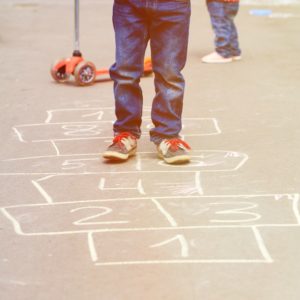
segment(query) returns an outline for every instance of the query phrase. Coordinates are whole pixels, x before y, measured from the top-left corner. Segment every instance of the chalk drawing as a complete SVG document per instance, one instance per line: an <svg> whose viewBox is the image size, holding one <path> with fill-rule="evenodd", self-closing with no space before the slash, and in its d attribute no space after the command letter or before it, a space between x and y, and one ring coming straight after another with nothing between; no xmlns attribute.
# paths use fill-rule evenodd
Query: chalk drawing
<svg viewBox="0 0 300 300"><path fill-rule="evenodd" d="M178 197L144 198L116 200L100 200L62 203L52 203L20 205L1 208L4 215L12 222L14 227L18 234L32 236L37 235L51 235L74 234L92 231L97 232L117 232L171 230L178 229L185 230L207 228L252 228L254 225L256 228L269 227L299 227L298 219L295 219L294 204L293 200L285 196L284 201L278 202L273 195L257 195L229 196L215 195L217 196ZM84 229L72 227L75 221L78 222L78 218L74 219L68 212L73 211L85 210L89 207L89 217L99 214L99 207L106 208L105 212L109 212L110 218L103 219L106 215L101 210L102 215L97 216L102 218L96 222L98 226L94 226ZM117 221L125 221L119 218L126 215L131 226L121 223L122 227L103 227L103 225ZM64 228L52 218L54 214L59 221L60 216L66 223ZM31 223L23 221L20 217L23 213L31 217ZM215 216L221 214L229 218L219 219L217 223ZM274 214L270 216L268 209L272 198L272 210ZM151 221L157 211L156 223L154 227ZM251 198L253 205L240 200ZM254 203L254 199L260 204L259 206ZM143 219L138 218L143 214ZM218 198L223 200L216 202ZM232 199L238 200L234 203ZM260 218L253 217L260 215ZM234 215L237 219L232 219ZM227 198L228 202L223 201ZM218 208L223 206L227 208ZM95 209L92 213L93 206ZM21 229L23 226L26 230Z"/></svg>
<svg viewBox="0 0 300 300"><path fill-rule="evenodd" d="M55 155L47 155L7 159L0 162L0 176L42 176L37 179L32 179L31 183L42 196L44 202L21 205L13 205L0 208L3 215L11 224L18 236L47 236L86 235L90 259L97 266L116 266L157 264L242 263L273 263L273 259L261 234L260 228L300 228L299 194L287 194L205 195L202 179L203 172L233 172L241 168L249 158L247 154L229 150L192 150L190 164L179 166L169 165L158 159L153 159L157 152L140 152L127 164L111 165L103 171L99 169L99 153L85 150L87 144L94 146L100 141L103 145L111 142L110 134L114 116L114 107L87 107L80 108L49 109L44 123L24 124L14 126L12 130L20 142L48 143ZM222 134L219 124L216 118L184 118L182 126L182 138ZM146 107L142 127L142 140L146 137L153 126L150 115L151 107ZM59 191L65 186L72 186L68 194L61 198ZM93 193L84 195L77 189L83 185ZM139 252L134 248L135 244L139 244ZM25 221L23 215L29 216ZM268 210L272 203L272 211Z"/></svg>
<svg viewBox="0 0 300 300"><path fill-rule="evenodd" d="M177 234L179 235L175 235L174 237L159 243L152 245L148 246L151 248L154 248L163 246L168 244L174 241L179 241L181 248L181 257L185 258L188 257L189 257L189 247L188 243L186 239L182 234Z"/></svg>
<svg viewBox="0 0 300 300"><path fill-rule="evenodd" d="M70 141L78 139L98 138L107 139L112 137L106 136L103 134L111 132L113 121L111 120L96 120L94 121L50 122L52 119L51 114L47 118L45 123L41 123L23 124L14 126L13 130L21 142L40 142L53 140L56 141ZM181 134L187 137L192 137L221 134L221 132L217 120L213 118L183 118L184 129ZM152 124L150 120L146 120L142 125L142 136L149 136L148 127ZM85 118L88 115L84 114ZM95 113L98 115L99 111Z"/></svg>
<svg viewBox="0 0 300 300"><path fill-rule="evenodd" d="M79 226L85 225L83 226L92 225L98 225L107 224L105 225L114 224L126 224L130 222L128 221L97 221L91 222L88 220L94 220L100 217L111 213L112 211L112 209L108 207L98 206L89 206L85 207L81 207L70 210L71 214L72 213L79 211L86 210L90 211L91 209L93 210L102 211L99 213L93 213L93 215L86 217L80 219L73 222L74 225L81 225Z"/></svg>
<svg viewBox="0 0 300 300"><path fill-rule="evenodd" d="M93 260L96 266L105 266L139 264L168 264L179 263L183 264L212 263L272 263L273 261L266 247L258 230L254 227L237 229L231 228L211 228L193 229L185 230L183 234L178 228L174 228L173 232L169 232L164 230L151 232L127 232L109 233L110 239L108 239L108 233L98 233L94 232L91 236L94 240L91 244L91 253L101 253L101 260L96 256L98 260ZM138 241L140 251L137 252L131 245L135 245ZM102 243L103 240L107 240L107 244Z"/></svg>
<svg viewBox="0 0 300 300"><path fill-rule="evenodd" d="M0 165L0 174L10 175L19 175L28 173L29 176L41 174L48 175L52 174L55 175L59 174L63 175L94 174L109 174L113 173L117 174L148 173L170 173L170 169L173 172L193 172L197 171L206 172L230 172L238 170L245 164L248 159L247 155L243 153L238 153L238 156L225 157L227 153L232 151L224 151L206 150L202 151L198 150L194 150L191 156L192 163L184 165L169 165L158 159L153 159L153 156L156 157L156 152L139 152L138 161L132 160L136 164L119 164L117 168L104 171L99 170L99 153L88 153L92 157L86 160L86 166L84 170L80 168L66 168L62 169L61 166L66 160L67 155L52 155L36 157L33 157L34 163L30 161L30 158L26 157L23 158L24 162L21 167L21 171L8 172L2 171L6 169L6 168L16 170L21 166L17 163L23 159L13 159L2 161ZM34 165L39 163L39 159L44 165L42 172L40 167ZM71 160L76 160L77 155L68 155ZM203 159L199 159L199 156L206 157ZM78 160L83 156L79 154L80 158ZM8 163L8 167L4 165ZM15 162L15 167L13 164Z"/></svg>

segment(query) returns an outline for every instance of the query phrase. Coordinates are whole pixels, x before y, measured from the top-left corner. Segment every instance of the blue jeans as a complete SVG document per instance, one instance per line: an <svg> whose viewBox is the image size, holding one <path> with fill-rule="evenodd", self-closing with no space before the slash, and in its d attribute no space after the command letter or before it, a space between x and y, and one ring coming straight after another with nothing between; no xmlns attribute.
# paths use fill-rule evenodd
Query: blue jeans
<svg viewBox="0 0 300 300"><path fill-rule="evenodd" d="M237 30L234 22L234 18L237 14L239 9L239 3L226 3L214 1L207 1L207 7L210 15L211 21L212 26L215 34L215 48L217 53L226 58L241 55L241 51L239 47L238 36Z"/></svg>
<svg viewBox="0 0 300 300"><path fill-rule="evenodd" d="M151 55L154 75L155 95L152 105L151 117L154 127L150 131L150 140L158 145L162 139L178 137L182 126L181 120L185 82L181 72L186 62L190 15L190 0L115 0L113 8L113 23L115 32L116 54L116 62L110 67L110 75L114 83L115 108L116 118L113 128L115 134L126 131L130 132L139 139L141 132L143 97L139 83L143 73L145 50L150 39Z"/></svg>

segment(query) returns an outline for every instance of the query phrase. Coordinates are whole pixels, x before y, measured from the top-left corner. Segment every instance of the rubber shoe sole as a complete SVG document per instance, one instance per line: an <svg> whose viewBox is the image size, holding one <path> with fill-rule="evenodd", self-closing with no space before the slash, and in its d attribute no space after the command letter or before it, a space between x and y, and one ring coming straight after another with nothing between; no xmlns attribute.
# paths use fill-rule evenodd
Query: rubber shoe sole
<svg viewBox="0 0 300 300"><path fill-rule="evenodd" d="M125 161L129 159L129 157L134 156L136 153L137 148L133 148L135 149L130 150L127 154L118 152L116 151L105 151L103 154L103 158L111 160Z"/></svg>
<svg viewBox="0 0 300 300"><path fill-rule="evenodd" d="M234 56L232 57L233 61L238 61L242 60L242 57L240 56Z"/></svg>
<svg viewBox="0 0 300 300"><path fill-rule="evenodd" d="M181 155L170 157L164 157L162 153L158 152L158 157L164 160L166 163L171 164L182 164L190 162L190 156L186 154L187 155Z"/></svg>

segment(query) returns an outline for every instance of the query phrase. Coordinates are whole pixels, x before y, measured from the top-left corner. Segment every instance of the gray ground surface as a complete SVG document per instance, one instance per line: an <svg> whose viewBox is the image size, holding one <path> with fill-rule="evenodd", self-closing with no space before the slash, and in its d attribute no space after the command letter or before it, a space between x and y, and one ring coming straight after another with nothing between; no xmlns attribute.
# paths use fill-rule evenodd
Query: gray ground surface
<svg viewBox="0 0 300 300"><path fill-rule="evenodd" d="M83 88L68 84L57 84L49 77L49 65L57 58L70 55L72 51L73 25L72 1L1 1L0 5L1 127L0 172L1 187L0 236L0 298L4 300L100 299L105 300L224 300L295 300L300 298L299 276L300 272L299 153L300 66L299 61L300 41L299 37L300 7L296 5L259 6L259 9L271 9L273 13L268 17L251 16L249 12L258 6L242 6L237 21L243 53L243 61L225 65L206 65L201 63L201 57L211 51L213 36L204 4L194 0L188 62L184 72L187 83L184 111L184 137L193 147L191 164L182 166L167 166L157 159L154 147L148 140L149 110L153 94L153 77L142 79L145 101L143 132L137 156L122 164L106 164L99 155L109 143L112 134L111 123L114 119L112 85L110 81L100 81L90 87ZM111 1L89 1L81 4L81 47L85 56L99 67L107 67L113 62L114 46L111 22Z"/></svg>

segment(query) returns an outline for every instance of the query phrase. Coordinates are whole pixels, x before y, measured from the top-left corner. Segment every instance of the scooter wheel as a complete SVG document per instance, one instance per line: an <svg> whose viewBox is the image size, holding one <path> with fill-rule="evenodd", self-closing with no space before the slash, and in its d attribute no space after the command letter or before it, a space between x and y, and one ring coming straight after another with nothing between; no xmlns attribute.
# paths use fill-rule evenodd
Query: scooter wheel
<svg viewBox="0 0 300 300"><path fill-rule="evenodd" d="M76 84L83 86L85 85L89 85L93 84L96 78L96 68L94 64L90 62L81 61L75 68L74 73L74 75Z"/></svg>
<svg viewBox="0 0 300 300"><path fill-rule="evenodd" d="M71 75L66 73L66 64L64 64L58 68L57 69L57 65L64 61L66 59L62 59L60 60L55 62L51 67L51 75L54 80L61 83L66 82L69 78L70 76Z"/></svg>

